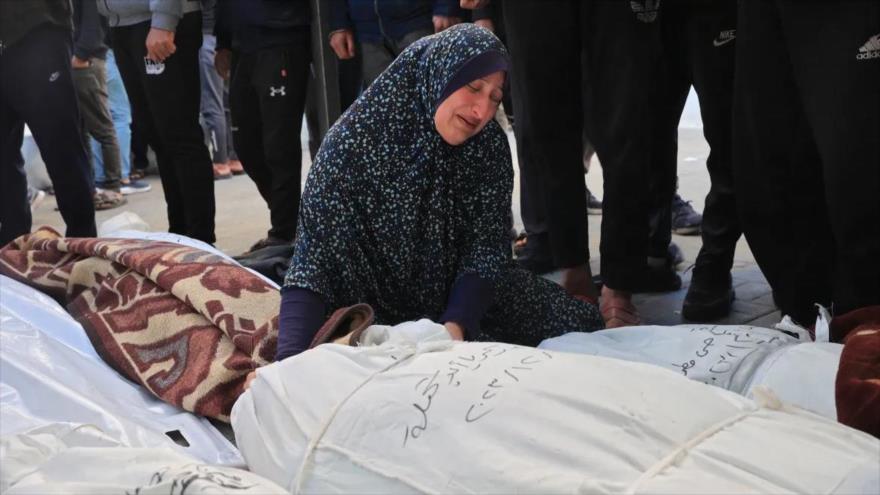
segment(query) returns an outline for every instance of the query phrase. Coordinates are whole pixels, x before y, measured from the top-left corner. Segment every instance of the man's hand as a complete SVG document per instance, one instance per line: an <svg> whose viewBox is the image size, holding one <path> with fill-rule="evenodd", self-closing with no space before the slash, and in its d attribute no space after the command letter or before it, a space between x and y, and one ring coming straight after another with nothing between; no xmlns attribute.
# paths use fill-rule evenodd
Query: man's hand
<svg viewBox="0 0 880 495"><path fill-rule="evenodd" d="M175 34L173 31L169 31L157 28L151 28L146 39L147 58L155 62L162 62L176 52L176 46L174 42Z"/></svg>
<svg viewBox="0 0 880 495"><path fill-rule="evenodd" d="M464 9L469 9L471 10L485 7L489 2L489 0L460 0L460 7Z"/></svg>
<svg viewBox="0 0 880 495"><path fill-rule="evenodd" d="M464 341L464 332L462 327L458 324L454 322L445 322L444 326L450 335L453 340Z"/></svg>
<svg viewBox="0 0 880 495"><path fill-rule="evenodd" d="M224 80L228 80L230 76L231 66L231 59L232 57L231 50L227 49L219 49L215 51L214 65L215 69Z"/></svg>
<svg viewBox="0 0 880 495"><path fill-rule="evenodd" d="M90 67L91 63L89 59L81 59L75 55L72 57L71 64L73 69L81 69Z"/></svg>
<svg viewBox="0 0 880 495"><path fill-rule="evenodd" d="M494 25L493 21L492 20L487 18L488 19L481 19L474 21L474 25L475 24L488 30L494 33L495 32Z"/></svg>
<svg viewBox="0 0 880 495"><path fill-rule="evenodd" d="M432 18L435 31L436 34L456 24L461 23L461 19L457 17L435 15Z"/></svg>
<svg viewBox="0 0 880 495"><path fill-rule="evenodd" d="M332 33L330 39L330 45L340 60L352 59L355 55L354 40L353 31L346 29Z"/></svg>

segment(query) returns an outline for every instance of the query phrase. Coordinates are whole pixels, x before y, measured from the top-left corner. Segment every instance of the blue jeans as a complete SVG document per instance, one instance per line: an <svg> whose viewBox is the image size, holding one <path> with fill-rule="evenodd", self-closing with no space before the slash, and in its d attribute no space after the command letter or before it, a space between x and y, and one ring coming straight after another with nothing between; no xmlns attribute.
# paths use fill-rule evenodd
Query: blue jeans
<svg viewBox="0 0 880 495"><path fill-rule="evenodd" d="M131 133L130 125L132 119L130 104L116 62L115 57L112 50L108 50L106 57L107 87L110 111L119 144L121 159L121 178L126 181L130 176ZM90 142L94 164L95 182L100 183L105 180L103 164L100 145L94 138L90 138Z"/></svg>

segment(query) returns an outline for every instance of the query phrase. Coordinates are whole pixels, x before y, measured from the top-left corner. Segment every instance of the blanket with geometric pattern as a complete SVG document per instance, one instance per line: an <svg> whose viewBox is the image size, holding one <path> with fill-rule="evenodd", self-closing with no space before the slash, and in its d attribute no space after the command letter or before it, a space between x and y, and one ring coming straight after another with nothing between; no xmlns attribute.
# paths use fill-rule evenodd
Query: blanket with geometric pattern
<svg viewBox="0 0 880 495"><path fill-rule="evenodd" d="M227 421L233 404L242 391L248 372L273 361L277 341L280 295L277 288L233 262L211 253L173 243L131 239L93 238L64 238L50 228L45 227L12 241L0 251L0 273L43 291L59 301L83 327L100 356L122 375L143 386L162 400L194 413Z"/></svg>

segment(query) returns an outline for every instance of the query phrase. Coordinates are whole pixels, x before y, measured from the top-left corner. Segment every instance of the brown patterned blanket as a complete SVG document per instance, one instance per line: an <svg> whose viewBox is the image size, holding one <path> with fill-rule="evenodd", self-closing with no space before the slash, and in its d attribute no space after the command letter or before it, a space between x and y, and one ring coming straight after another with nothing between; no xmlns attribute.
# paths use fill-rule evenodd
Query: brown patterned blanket
<svg viewBox="0 0 880 495"><path fill-rule="evenodd" d="M0 250L0 273L39 289L59 301L84 328L95 348L105 361L126 377L142 385L163 400L191 412L227 421L233 404L242 391L246 376L252 369L272 362L277 340L280 295L277 289L247 270L222 257L200 250L172 243L129 239L63 238L51 228L42 228L34 233L20 237Z"/></svg>
<svg viewBox="0 0 880 495"><path fill-rule="evenodd" d="M830 322L831 340L844 344L835 386L838 421L871 434L880 439L880 306L868 306L836 317Z"/></svg>

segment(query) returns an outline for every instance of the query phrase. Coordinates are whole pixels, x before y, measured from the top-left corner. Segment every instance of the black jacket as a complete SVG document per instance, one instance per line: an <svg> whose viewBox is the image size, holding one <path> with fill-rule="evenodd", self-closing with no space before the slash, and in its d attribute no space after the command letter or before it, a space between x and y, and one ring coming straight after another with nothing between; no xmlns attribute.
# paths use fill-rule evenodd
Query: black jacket
<svg viewBox="0 0 880 495"><path fill-rule="evenodd" d="M303 32L309 32L311 21L311 10L309 0L218 0L215 18L215 33L217 37L217 49L235 49L244 52L251 52L268 47L285 45L300 42Z"/></svg>
<svg viewBox="0 0 880 495"><path fill-rule="evenodd" d="M106 35L108 28L107 19L99 14L95 0L73 0L74 48L74 55L79 58L85 60L92 58L105 59L108 48L106 42Z"/></svg>
<svg viewBox="0 0 880 495"><path fill-rule="evenodd" d="M5 49L15 44L34 29L48 23L56 25L71 30L71 13L69 0L0 0L0 54Z"/></svg>

